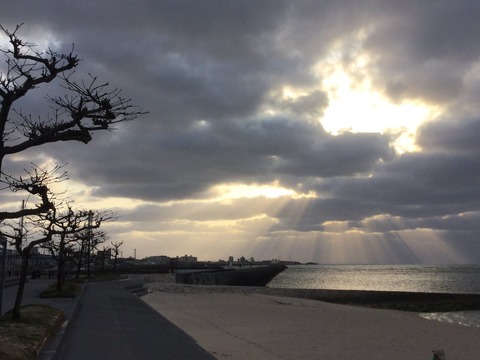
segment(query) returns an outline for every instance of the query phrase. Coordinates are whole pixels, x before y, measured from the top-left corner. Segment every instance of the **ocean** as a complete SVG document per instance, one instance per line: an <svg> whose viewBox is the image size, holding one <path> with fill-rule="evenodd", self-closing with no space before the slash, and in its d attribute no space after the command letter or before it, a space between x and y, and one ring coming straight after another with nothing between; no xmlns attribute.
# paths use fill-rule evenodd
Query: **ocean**
<svg viewBox="0 0 480 360"><path fill-rule="evenodd" d="M480 265L443 265L439 266L429 265L293 265L270 281L267 287L279 288L329 289L334 290L365 290L388 291L404 291L442 293L480 294ZM463 312L435 313L422 313L421 316L427 319L455 323L467 326L480 327L480 311L465 311Z"/></svg>

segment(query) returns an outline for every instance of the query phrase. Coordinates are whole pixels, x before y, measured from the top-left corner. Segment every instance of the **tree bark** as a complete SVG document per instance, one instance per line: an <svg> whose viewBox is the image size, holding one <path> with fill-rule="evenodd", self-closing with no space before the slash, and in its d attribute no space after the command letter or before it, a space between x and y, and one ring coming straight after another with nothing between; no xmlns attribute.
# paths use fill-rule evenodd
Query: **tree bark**
<svg viewBox="0 0 480 360"><path fill-rule="evenodd" d="M57 270L57 279L56 286L57 290L61 291L63 288L63 284L65 280L65 244L64 239L62 239L59 245L59 249L57 261L58 265Z"/></svg>
<svg viewBox="0 0 480 360"><path fill-rule="evenodd" d="M80 275L81 269L84 263L85 247L85 240L81 240L80 245L80 251L78 252L78 256L76 264L77 265L76 278L77 279L79 279Z"/></svg>
<svg viewBox="0 0 480 360"><path fill-rule="evenodd" d="M20 310L22 304L22 300L24 292L24 288L26 283L29 265L29 259L30 253L26 254L22 254L22 261L18 289L14 307L13 309L12 318L15 319L19 319L21 315Z"/></svg>

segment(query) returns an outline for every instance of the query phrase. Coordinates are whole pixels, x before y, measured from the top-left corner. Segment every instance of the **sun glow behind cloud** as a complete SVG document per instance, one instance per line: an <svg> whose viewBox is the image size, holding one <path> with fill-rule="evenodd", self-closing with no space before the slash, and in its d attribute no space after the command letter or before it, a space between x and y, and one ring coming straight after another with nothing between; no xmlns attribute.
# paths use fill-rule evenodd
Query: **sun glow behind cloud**
<svg viewBox="0 0 480 360"><path fill-rule="evenodd" d="M322 90L328 94L329 104L320 120L325 130L335 135L345 132L367 132L390 133L397 135L397 139L394 145L396 150L400 153L420 150L415 144L415 133L420 124L434 118L440 113L440 109L415 100L405 100L399 103L395 103L382 94L381 90L375 88L371 75L372 68L369 56L360 50L352 56L357 59L349 64L347 69L343 64L338 50L333 49L330 55L324 60L318 63L314 70L322 84Z"/></svg>
<svg viewBox="0 0 480 360"><path fill-rule="evenodd" d="M307 195L299 194L291 189L286 188L279 185L277 181L269 184L253 184L231 183L221 184L214 187L212 191L219 199L230 200L232 199L247 198L263 197L271 199L286 196L294 198L307 196L308 197L315 196L312 194Z"/></svg>

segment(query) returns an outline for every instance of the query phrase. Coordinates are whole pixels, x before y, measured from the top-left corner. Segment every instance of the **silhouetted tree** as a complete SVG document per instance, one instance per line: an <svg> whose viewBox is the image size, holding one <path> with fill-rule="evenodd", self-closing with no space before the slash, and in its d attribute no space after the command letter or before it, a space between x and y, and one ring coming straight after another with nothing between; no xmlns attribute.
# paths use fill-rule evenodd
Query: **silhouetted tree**
<svg viewBox="0 0 480 360"><path fill-rule="evenodd" d="M5 58L6 68L0 75L0 176L4 177L3 161L5 156L15 154L40 145L62 141L80 141L86 144L92 139L92 132L111 129L113 124L134 119L143 113L130 104L130 100L122 97L120 89L111 89L108 83L99 83L96 77L88 75L88 81L74 81L72 75L81 60L71 52L67 54L58 53L50 49L43 52L36 50L36 45L20 39L17 35L20 25L12 32L0 25L0 30L7 36L10 46L7 50L0 48L0 54ZM15 103L37 88L57 79L66 94L62 96L45 98L50 113L43 117L28 115L13 107ZM49 212L51 206L45 201L42 206L13 212L0 212L0 220Z"/></svg>
<svg viewBox="0 0 480 360"><path fill-rule="evenodd" d="M23 190L36 197L41 202L36 204L35 208L22 209L17 212L1 212L0 216L2 219L2 228L1 235L5 237L15 248L21 258L21 262L19 284L13 314L13 318L18 318L20 315L20 308L28 272L29 262L33 248L51 240L53 235L52 224L48 224L41 230L26 226L22 220L19 225L16 221L18 215L27 219L38 219L37 209L47 213L53 212L55 208L55 197L48 187L53 183L61 181L66 178L66 173L59 172L62 168L57 166L52 171L42 171L35 167L33 172L27 172L28 176L23 178L16 178L9 175L5 175L0 179L0 183L7 184L10 189L15 192ZM24 244L24 240L28 235L31 240Z"/></svg>
<svg viewBox="0 0 480 360"><path fill-rule="evenodd" d="M87 277L90 277L90 267L89 263L93 260L91 255L94 250L97 249L97 246L107 241L108 237L104 231L97 229L89 229L78 233L74 235L75 240L77 245L74 247L72 261L77 265L76 274L76 278L78 279L83 268L87 265Z"/></svg>
<svg viewBox="0 0 480 360"><path fill-rule="evenodd" d="M50 251L52 255L57 261L57 289L62 290L63 285L65 278L66 252L68 245L76 240L75 235L85 231L90 232L100 227L102 223L115 220L116 214L110 211L105 211L79 210L75 211L68 205L64 212L54 210L45 216L41 216L37 226L46 228L52 233L53 237L49 242L43 245Z"/></svg>
<svg viewBox="0 0 480 360"><path fill-rule="evenodd" d="M119 253L119 250L122 245L123 245L123 241L119 242L112 242L111 245L113 246L114 252L114 270L116 270L117 266L117 261Z"/></svg>
<svg viewBox="0 0 480 360"><path fill-rule="evenodd" d="M79 141L86 144L91 141L93 132L112 129L113 124L134 119L143 113L130 104L130 99L123 98L121 89L111 88L108 83L99 82L97 78L89 74L86 79L76 80L73 74L81 60L72 51L68 53L60 53L51 49L37 50L36 45L23 40L17 35L22 25L18 25L13 32L0 25L0 30L7 36L9 48L0 48L0 55L4 58L5 66L0 74L0 181L9 183L9 187L17 191L22 190L39 197L41 201L34 207L12 211L0 211L0 221L28 216L44 215L54 210L54 204L49 198L48 179L35 178L21 179L8 178L4 169L4 160L6 156L20 153L28 149L42 145L62 141ZM36 89L54 81L59 83L65 94L58 97L46 96L46 103L50 112L44 116L34 116L24 113L19 109L14 108L18 101ZM50 232L47 237L39 238L23 249L20 242L13 240L18 252L26 260L25 265L27 270L30 250L37 244L52 240ZM17 296L21 300L23 287ZM14 313L14 317L20 317L20 312Z"/></svg>
<svg viewBox="0 0 480 360"><path fill-rule="evenodd" d="M103 130L110 130L112 125L120 122L134 119L143 113L130 104L130 100L122 97L120 89L110 89L108 83L99 83L96 77L89 75L88 81L76 81L72 79L73 70L79 65L80 59L71 52L67 54L62 54L49 49L44 52L36 51L35 45L20 39L17 35L21 25L17 26L15 31L11 32L0 25L0 29L8 36L11 49L0 49L5 58L7 67L5 73L0 74L0 160L0 171L2 168L3 160L6 155L15 154L39 145L61 141L80 141L87 144L92 138L92 132ZM49 83L57 79L65 91L65 95L56 98L47 97L47 101L52 113L44 118L27 115L18 110L13 110L13 104L41 85ZM14 120L11 116L12 111L17 115Z"/></svg>

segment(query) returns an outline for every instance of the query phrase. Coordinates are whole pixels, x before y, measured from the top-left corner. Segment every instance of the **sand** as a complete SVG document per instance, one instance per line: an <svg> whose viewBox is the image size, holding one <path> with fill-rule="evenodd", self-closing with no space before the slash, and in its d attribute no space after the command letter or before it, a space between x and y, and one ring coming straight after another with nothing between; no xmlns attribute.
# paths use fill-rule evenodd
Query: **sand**
<svg viewBox="0 0 480 360"><path fill-rule="evenodd" d="M204 348L218 359L238 360L253 359L349 359L428 360L432 358L432 350L443 349L448 360L469 360L480 359L480 328L469 327L423 319L416 313L333 304L320 301L272 295L262 290L221 286L195 286L161 283L146 284L150 293L141 298L157 311L190 335Z"/></svg>

